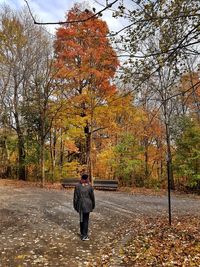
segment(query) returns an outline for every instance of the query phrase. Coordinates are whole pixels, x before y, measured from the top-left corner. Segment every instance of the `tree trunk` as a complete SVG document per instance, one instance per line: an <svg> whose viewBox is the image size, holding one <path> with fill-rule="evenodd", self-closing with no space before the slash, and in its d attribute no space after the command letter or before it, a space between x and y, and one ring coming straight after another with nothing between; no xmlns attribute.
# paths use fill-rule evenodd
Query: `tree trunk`
<svg viewBox="0 0 200 267"><path fill-rule="evenodd" d="M148 162L149 158L148 155L149 157L148 152L148 140L149 139L145 138L144 142L145 152L144 150L145 165L145 179L148 179L149 177L149 169Z"/></svg>
<svg viewBox="0 0 200 267"><path fill-rule="evenodd" d="M92 185L93 185L92 170L92 139L91 132L87 132L89 133L86 133L86 154L87 162L86 162L88 170L89 179Z"/></svg>
<svg viewBox="0 0 200 267"><path fill-rule="evenodd" d="M25 149L23 137L20 135L18 135L18 156L19 170L18 175L20 180L24 180L24 181L26 180L26 176L25 159Z"/></svg>
<svg viewBox="0 0 200 267"><path fill-rule="evenodd" d="M11 177L11 172L10 159L9 152L7 144L7 137L6 134L3 138L2 148L3 146L2 153L2 166L4 166L4 170L2 174L3 174L3 178L7 178Z"/></svg>
<svg viewBox="0 0 200 267"><path fill-rule="evenodd" d="M42 187L44 187L45 183L45 159L44 154L45 156L45 150L44 141L45 140L41 139L40 146L40 163L41 177Z"/></svg>
<svg viewBox="0 0 200 267"><path fill-rule="evenodd" d="M25 159L26 158L25 147L24 140L22 132L20 125L18 111L18 103L17 94L17 90L15 87L14 102L15 111L14 115L16 126L16 130L18 138L18 178L21 180L26 180L26 176Z"/></svg>
<svg viewBox="0 0 200 267"><path fill-rule="evenodd" d="M56 130L55 130L52 132L51 130L50 135L50 147L51 163L51 169L52 177L54 177L55 173L56 157Z"/></svg>
<svg viewBox="0 0 200 267"><path fill-rule="evenodd" d="M170 184L170 189L174 190L175 188L174 180L173 175L172 162L171 145L170 138L169 125L166 121L165 125L166 129L166 136L167 152L167 171Z"/></svg>
<svg viewBox="0 0 200 267"><path fill-rule="evenodd" d="M40 124L41 128L40 129L40 167L41 177L42 187L44 187L45 183L45 119L44 121L45 116L45 112L43 111L42 110Z"/></svg>
<svg viewBox="0 0 200 267"><path fill-rule="evenodd" d="M60 140L60 178L62 178L63 174L63 161L64 157L63 144L63 134L62 129L61 127Z"/></svg>

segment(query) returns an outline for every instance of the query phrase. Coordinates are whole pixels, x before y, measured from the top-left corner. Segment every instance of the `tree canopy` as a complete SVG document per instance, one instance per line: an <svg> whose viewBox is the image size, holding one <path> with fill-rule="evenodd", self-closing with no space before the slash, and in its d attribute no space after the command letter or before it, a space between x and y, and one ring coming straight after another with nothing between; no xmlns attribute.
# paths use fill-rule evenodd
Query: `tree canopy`
<svg viewBox="0 0 200 267"><path fill-rule="evenodd" d="M200 96L199 47L199 1L174 0L168 1L133 1L133 5L126 6L126 3L116 1L107 4L99 12L82 4L75 4L66 14L66 20L57 28L55 38L50 37L44 28L32 24L33 15L25 9L17 13L7 6L1 7L0 18L0 86L1 91L0 102L0 154L1 160L0 173L1 177L17 177L24 180L31 179L56 181L63 177L77 177L83 168L88 170L91 179L96 177L119 180L122 185L166 187L166 173L170 173L171 187L180 186L199 186L199 162L196 144L198 140L200 113L199 100ZM111 33L102 15L106 11L111 11L114 18L124 17L128 24L115 33Z"/></svg>

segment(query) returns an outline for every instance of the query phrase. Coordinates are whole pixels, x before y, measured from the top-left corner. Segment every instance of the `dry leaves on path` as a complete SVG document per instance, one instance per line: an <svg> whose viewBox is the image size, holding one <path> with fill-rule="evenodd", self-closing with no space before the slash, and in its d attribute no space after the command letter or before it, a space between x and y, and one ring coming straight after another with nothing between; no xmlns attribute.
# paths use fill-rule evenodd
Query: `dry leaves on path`
<svg viewBox="0 0 200 267"><path fill-rule="evenodd" d="M166 220L167 219L159 218L158 219L152 218L140 218L140 222L138 225L134 222L129 226L133 231L130 235L130 239L122 246L119 252L122 262L122 266L157 266L155 267L164 266L186 266L200 266L200 217L184 217L174 218L171 228Z"/></svg>

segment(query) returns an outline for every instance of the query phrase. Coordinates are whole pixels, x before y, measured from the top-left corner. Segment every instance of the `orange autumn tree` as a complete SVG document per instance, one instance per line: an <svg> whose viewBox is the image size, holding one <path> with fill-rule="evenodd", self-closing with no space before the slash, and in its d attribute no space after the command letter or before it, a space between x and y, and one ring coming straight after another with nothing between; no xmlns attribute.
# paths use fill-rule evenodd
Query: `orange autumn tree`
<svg viewBox="0 0 200 267"><path fill-rule="evenodd" d="M163 169L164 153L165 149L164 144L164 130L160 122L160 115L156 109L146 109L142 106L135 105L133 96L128 95L125 97L121 98L117 95L106 109L106 106L98 119L105 120L105 116L107 122L110 126L105 129L101 134L101 136L96 136L96 161L94 173L97 177L104 178L110 178L117 177L122 185L135 185L156 186L161 184L163 173ZM101 138L102 136L106 138Z"/></svg>
<svg viewBox="0 0 200 267"><path fill-rule="evenodd" d="M84 9L83 5L77 4L66 14L66 20L68 23L57 29L55 45L55 66L59 69L57 77L63 87L63 94L68 100L68 104L71 108L73 114L79 114L80 121L84 120L83 132L85 133L85 146L86 162L91 179L92 177L92 149L93 133L102 128L102 125L98 125L96 118L97 114L96 109L107 104L107 99L115 93L116 87L111 83L119 63L117 59L116 53L113 49L107 37L109 30L106 23L101 19L97 17L91 17L95 14L87 9Z"/></svg>

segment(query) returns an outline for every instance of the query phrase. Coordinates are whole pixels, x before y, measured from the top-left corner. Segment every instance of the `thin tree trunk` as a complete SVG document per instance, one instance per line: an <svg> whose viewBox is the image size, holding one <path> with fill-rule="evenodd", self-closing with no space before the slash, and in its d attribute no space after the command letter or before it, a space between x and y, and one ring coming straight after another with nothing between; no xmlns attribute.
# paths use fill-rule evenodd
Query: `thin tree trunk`
<svg viewBox="0 0 200 267"><path fill-rule="evenodd" d="M89 133L86 133L86 162L88 171L89 179L92 182L90 183L94 182L92 180L92 169L91 158L92 160L91 155L91 132L87 132Z"/></svg>
<svg viewBox="0 0 200 267"><path fill-rule="evenodd" d="M19 173L19 178L20 180L24 180L25 182L26 178L26 174L25 161L25 150L23 138L21 135L18 135L18 154L19 160L18 158L19 162L19 170L18 175Z"/></svg>
<svg viewBox="0 0 200 267"><path fill-rule="evenodd" d="M40 138L40 165L41 177L42 187L44 187L45 183L45 128L44 121L45 115L44 117L44 112L42 112L41 121Z"/></svg>
<svg viewBox="0 0 200 267"><path fill-rule="evenodd" d="M3 150L5 151L2 151L5 158L4 163L5 161L5 169L4 174L3 174L5 178L7 178L11 177L11 169L10 162L10 158L7 142L7 136L4 136L3 141Z"/></svg>
<svg viewBox="0 0 200 267"><path fill-rule="evenodd" d="M93 162L92 147L92 136L93 138L92 133L91 131L90 135L89 150L89 160L88 164L89 174L89 178L91 182L92 186L93 185L93 181L94 183L93 178Z"/></svg>
<svg viewBox="0 0 200 267"><path fill-rule="evenodd" d="M60 175L61 179L63 175L63 159L64 155L63 146L63 135L62 137L63 134L62 129L61 127L61 131L60 138L61 138L60 143Z"/></svg>
<svg viewBox="0 0 200 267"><path fill-rule="evenodd" d="M167 152L167 172L170 184L170 189L174 190L175 188L174 180L173 176L172 161L171 145L170 138L170 132L169 125L167 121L166 116L165 117L165 122L166 136Z"/></svg>
<svg viewBox="0 0 200 267"><path fill-rule="evenodd" d="M144 143L145 149L144 153L145 163L145 179L148 179L149 177L149 169L148 162L149 158L148 151L148 141L145 137Z"/></svg>
<svg viewBox="0 0 200 267"><path fill-rule="evenodd" d="M54 177L55 173L55 165L56 159L55 161L56 157L56 131L53 132L53 134L51 130L50 135L50 147L51 163L51 169L52 177Z"/></svg>
<svg viewBox="0 0 200 267"><path fill-rule="evenodd" d="M25 161L26 156L25 149L24 140L22 132L20 126L18 111L18 104L17 93L17 89L15 89L14 98L14 103L15 111L14 115L16 126L16 130L18 138L18 178L21 180L26 180L26 176Z"/></svg>
<svg viewBox="0 0 200 267"><path fill-rule="evenodd" d="M41 175L42 187L44 187L45 183L45 159L44 154L45 156L45 150L44 141L45 140L41 139L40 146L40 163Z"/></svg>

